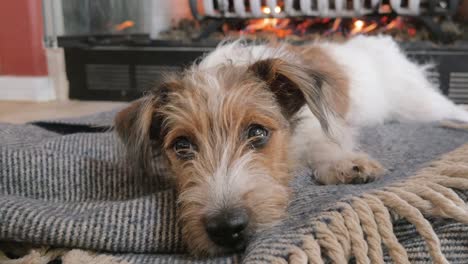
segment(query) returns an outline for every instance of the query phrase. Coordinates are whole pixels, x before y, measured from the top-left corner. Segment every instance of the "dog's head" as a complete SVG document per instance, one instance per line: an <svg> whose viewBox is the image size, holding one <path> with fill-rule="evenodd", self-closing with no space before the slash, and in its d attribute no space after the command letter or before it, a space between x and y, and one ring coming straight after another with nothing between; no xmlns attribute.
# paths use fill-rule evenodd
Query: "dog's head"
<svg viewBox="0 0 468 264"><path fill-rule="evenodd" d="M141 160L141 166L146 166L157 151L165 157L174 177L178 193L179 216L184 238L191 252L198 254L214 254L238 250L244 247L247 240L256 231L273 224L284 216L289 194L288 183L290 179L288 152L289 143L294 126L294 116L304 105L308 105L321 122L323 127L327 128L321 88L321 77L299 65L292 64L280 59L267 59L245 66L225 65L210 69L191 68L179 76L171 77L161 86L145 97L135 102L116 116L116 131L127 146L131 157Z"/></svg>

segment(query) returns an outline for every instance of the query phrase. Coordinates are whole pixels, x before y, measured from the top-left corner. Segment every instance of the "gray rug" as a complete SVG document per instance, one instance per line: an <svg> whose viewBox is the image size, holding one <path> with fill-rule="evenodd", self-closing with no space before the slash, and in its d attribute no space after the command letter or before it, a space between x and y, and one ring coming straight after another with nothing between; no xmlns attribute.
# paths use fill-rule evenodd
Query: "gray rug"
<svg viewBox="0 0 468 264"><path fill-rule="evenodd" d="M176 220L175 194L165 178L164 172L151 178L147 178L132 174L121 155L122 149L113 133L108 131L115 111L76 119L47 121L23 125L0 124L0 239L4 245L16 242L55 247L77 248L96 251L122 258L131 263L168 263L179 262L228 263L240 261L270 261L277 258L290 260L290 246L304 247L298 230L303 230L314 217L341 199L387 186L401 181L441 155L455 149L468 142L468 132L459 130L440 127L436 124L404 124L394 123L365 128L361 137L362 149L370 153L388 169L388 175L373 183L364 185L321 186L314 183L307 171L301 174L291 183L296 192L289 208L289 217L280 225L255 237L244 254L237 256L229 256L208 260L195 260L187 256ZM468 225L438 218L430 218L434 231L439 235L442 249L450 263L465 263L468 256ZM425 243L414 227L403 219L392 219L397 237L406 250L411 261L415 263L428 263L431 259ZM458 195L463 198L465 193L459 190ZM387 255L385 261L392 262Z"/></svg>

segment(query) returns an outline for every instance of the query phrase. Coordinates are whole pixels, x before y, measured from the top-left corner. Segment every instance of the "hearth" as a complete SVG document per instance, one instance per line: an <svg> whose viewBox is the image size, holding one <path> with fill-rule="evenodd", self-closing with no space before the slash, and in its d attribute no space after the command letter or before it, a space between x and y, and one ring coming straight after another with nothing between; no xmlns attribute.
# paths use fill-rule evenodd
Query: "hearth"
<svg viewBox="0 0 468 264"><path fill-rule="evenodd" d="M223 39L227 37L232 39L241 38L254 41L285 41L295 44L301 44L322 39L341 41L359 34L371 35L384 34L392 35L413 59L418 61L437 65L429 78L439 84L440 90L458 103L468 103L468 26L466 22L466 12L458 0L264 0L196 0L188 1L178 0L173 2L179 6L183 4L190 13L180 17L178 22L171 23L165 28L159 27L157 35L151 27L135 31L139 24L131 17L112 22L110 32L102 31L83 34L68 34L58 37L58 45L65 48L67 74L70 85L70 97L74 99L105 100L130 100L141 96L145 91L160 82L165 72L178 71L215 47ZM155 1L149 1L154 8Z"/></svg>

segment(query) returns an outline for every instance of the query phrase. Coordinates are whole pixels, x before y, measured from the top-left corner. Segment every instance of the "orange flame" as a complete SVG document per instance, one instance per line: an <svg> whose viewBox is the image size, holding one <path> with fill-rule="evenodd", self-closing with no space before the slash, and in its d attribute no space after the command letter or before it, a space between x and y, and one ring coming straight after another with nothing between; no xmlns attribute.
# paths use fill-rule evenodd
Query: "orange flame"
<svg viewBox="0 0 468 264"><path fill-rule="evenodd" d="M365 24L364 21L360 20L356 20L354 23L354 26L356 30L361 30Z"/></svg>
<svg viewBox="0 0 468 264"><path fill-rule="evenodd" d="M336 32L339 28L342 21L342 19L340 18L336 18L333 23L331 30L332 32Z"/></svg>
<svg viewBox="0 0 468 264"><path fill-rule="evenodd" d="M246 26L244 30L241 31L241 33L250 33L250 34L258 32L265 32L272 33L278 37L283 38L293 33L292 29L289 29L288 26L290 23L290 19L267 18L263 19L253 19L249 21L249 25Z"/></svg>
<svg viewBox="0 0 468 264"><path fill-rule="evenodd" d="M401 28L403 24L402 18L398 17L394 19L389 23L385 26L385 30L389 30L395 28Z"/></svg>
<svg viewBox="0 0 468 264"><path fill-rule="evenodd" d="M361 31L365 25L365 22L361 20L355 20L353 24L353 28L350 33L352 35L356 34L360 32L361 32Z"/></svg>
<svg viewBox="0 0 468 264"><path fill-rule="evenodd" d="M377 29L378 25L376 22L373 22L367 25L366 25L364 21L360 20L356 20L353 24L354 27L349 34L354 35L358 33L367 33Z"/></svg>
<svg viewBox="0 0 468 264"><path fill-rule="evenodd" d="M249 31L254 30L271 29L275 27L277 25L278 21L278 19L274 18L263 18L265 19L252 20L250 24L245 29Z"/></svg>
<svg viewBox="0 0 468 264"><path fill-rule="evenodd" d="M113 28L118 31L122 31L128 28L130 28L134 26L135 24L134 22L130 20L127 20L123 22L119 24L118 24Z"/></svg>
<svg viewBox="0 0 468 264"><path fill-rule="evenodd" d="M376 29L378 26L378 24L374 22L374 23L371 24L362 29L363 34L364 33L367 33L372 31Z"/></svg>

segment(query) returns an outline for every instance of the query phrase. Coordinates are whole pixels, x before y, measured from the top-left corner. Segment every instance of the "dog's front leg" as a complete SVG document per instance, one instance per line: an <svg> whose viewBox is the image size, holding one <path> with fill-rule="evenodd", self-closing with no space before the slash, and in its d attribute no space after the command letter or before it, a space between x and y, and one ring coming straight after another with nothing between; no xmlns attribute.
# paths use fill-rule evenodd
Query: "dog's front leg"
<svg viewBox="0 0 468 264"><path fill-rule="evenodd" d="M363 152L355 150L354 137L354 130L350 127L339 122L332 122L333 133L333 137L327 136L317 122L312 119L304 118L303 123L298 126L296 134L293 140L293 153L296 153L295 159L299 161L301 166L306 166L314 169L314 177L319 183L328 184L368 183L374 180L383 174L384 170L383 166L377 161L373 159L367 154Z"/></svg>
<svg viewBox="0 0 468 264"><path fill-rule="evenodd" d="M314 176L317 181L323 184L344 184L351 183L356 184L361 183L365 183L373 181L378 177L383 174L384 170L383 166L377 161L371 158L368 154L361 152L349 152L351 153L344 154L342 158L338 159L324 160L317 162L313 165L314 169Z"/></svg>

